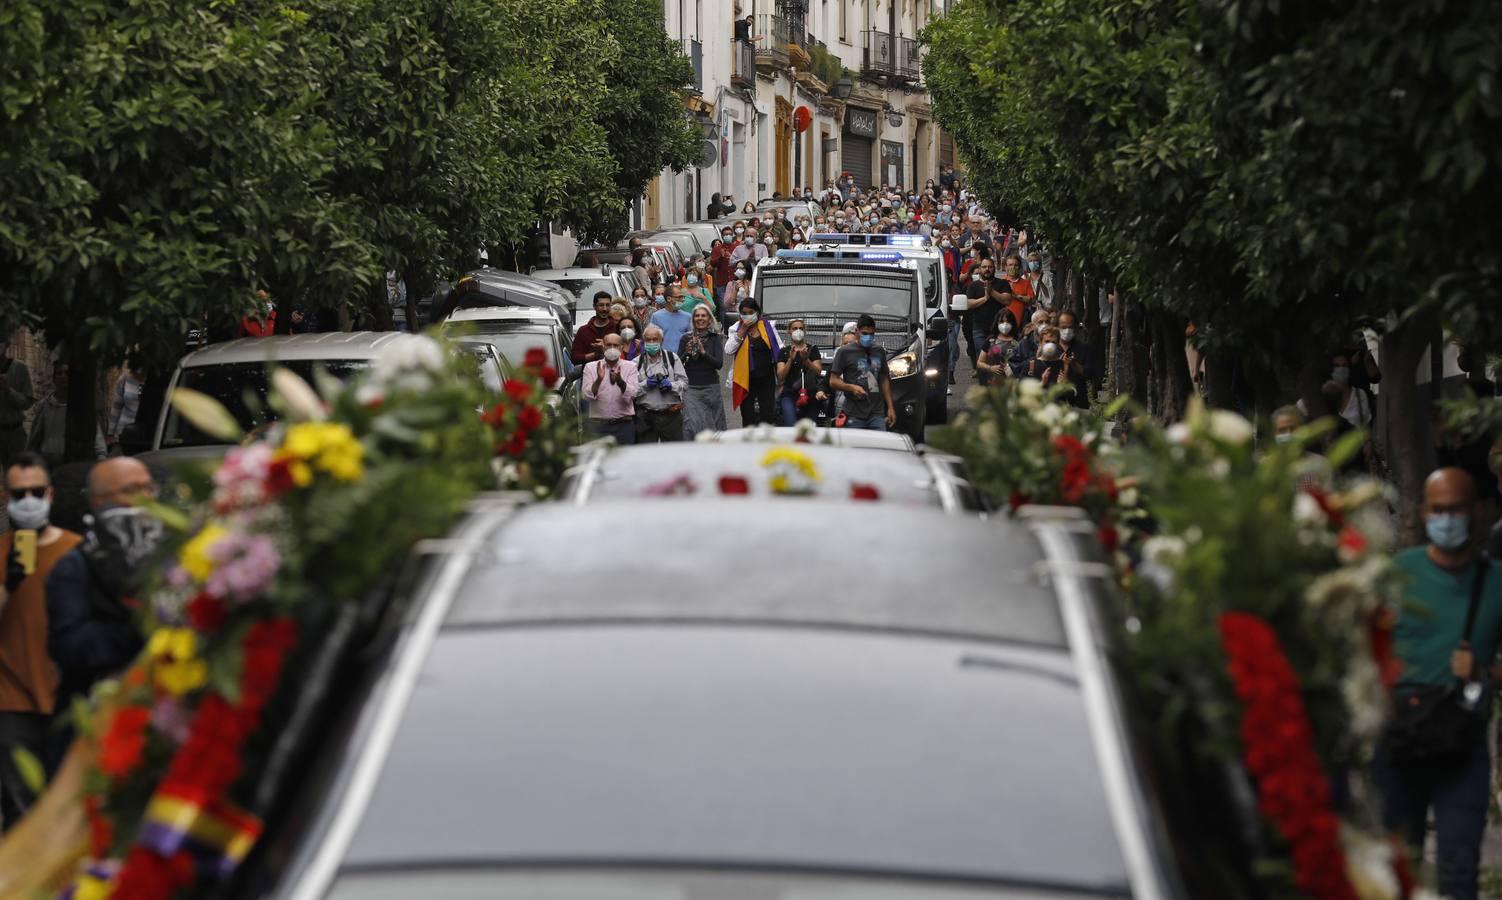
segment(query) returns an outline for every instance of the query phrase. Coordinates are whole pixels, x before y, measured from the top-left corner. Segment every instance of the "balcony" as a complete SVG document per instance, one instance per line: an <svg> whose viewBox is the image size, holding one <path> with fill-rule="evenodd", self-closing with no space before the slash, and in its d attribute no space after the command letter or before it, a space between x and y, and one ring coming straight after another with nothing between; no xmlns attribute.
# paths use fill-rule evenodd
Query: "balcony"
<svg viewBox="0 0 1502 900"><path fill-rule="evenodd" d="M773 14L762 14L755 17L755 57L756 65L771 70L778 70L788 67L790 60L788 48L790 42L791 32L788 20L784 16Z"/></svg>
<svg viewBox="0 0 1502 900"><path fill-rule="evenodd" d="M921 75L921 48L918 40L894 35L885 32L872 30L864 32L862 74L881 77L900 82L917 82Z"/></svg>
<svg viewBox="0 0 1502 900"><path fill-rule="evenodd" d="M757 51L754 44L736 41L733 44L733 51L731 81L734 86L741 87L754 87L756 82Z"/></svg>
<svg viewBox="0 0 1502 900"><path fill-rule="evenodd" d="M704 83L703 58L703 47L701 41L692 39L682 39L682 48L685 55L690 61L693 69L692 91L696 94L702 95Z"/></svg>
<svg viewBox="0 0 1502 900"><path fill-rule="evenodd" d="M913 38L899 37L897 41L898 53L895 77L901 80L911 82L917 82L921 76L921 46L918 40Z"/></svg>
<svg viewBox="0 0 1502 900"><path fill-rule="evenodd" d="M863 47L862 74L887 77L892 77L896 74L898 49L896 40L890 33L873 30L863 31Z"/></svg>

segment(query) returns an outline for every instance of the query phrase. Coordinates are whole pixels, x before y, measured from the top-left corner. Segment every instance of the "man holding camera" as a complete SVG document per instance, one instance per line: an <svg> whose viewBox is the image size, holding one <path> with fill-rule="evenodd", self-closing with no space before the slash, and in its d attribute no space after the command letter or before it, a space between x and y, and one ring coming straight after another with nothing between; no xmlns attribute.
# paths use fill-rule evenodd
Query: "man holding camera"
<svg viewBox="0 0 1502 900"><path fill-rule="evenodd" d="M50 524L52 489L48 470L40 455L25 451L13 455L5 472L9 517L13 530L0 536L0 553L7 563L4 590L0 597L0 828L9 829L24 813L33 797L15 762L15 749L23 749L39 762L47 759L48 726L54 711L58 678L48 653L46 581L55 564L81 543L83 537Z"/></svg>
<svg viewBox="0 0 1502 900"><path fill-rule="evenodd" d="M644 342L642 354L636 360L639 382L635 398L638 443L651 443L680 441L684 439L683 413L683 393L689 383L685 368L677 355L665 349L663 329L654 324L646 327L643 333Z"/></svg>

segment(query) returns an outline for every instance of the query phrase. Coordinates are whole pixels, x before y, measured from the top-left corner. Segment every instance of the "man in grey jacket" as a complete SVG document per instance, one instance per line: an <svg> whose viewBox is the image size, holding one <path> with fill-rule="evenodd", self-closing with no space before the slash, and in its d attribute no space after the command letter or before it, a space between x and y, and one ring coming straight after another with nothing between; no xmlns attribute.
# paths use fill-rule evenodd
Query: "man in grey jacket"
<svg viewBox="0 0 1502 900"><path fill-rule="evenodd" d="M650 443L680 441L684 439L683 420L683 394L689 381L682 362L676 354L664 348L662 328L650 324L643 331L644 349L636 361L639 373L638 391L636 397L637 443Z"/></svg>

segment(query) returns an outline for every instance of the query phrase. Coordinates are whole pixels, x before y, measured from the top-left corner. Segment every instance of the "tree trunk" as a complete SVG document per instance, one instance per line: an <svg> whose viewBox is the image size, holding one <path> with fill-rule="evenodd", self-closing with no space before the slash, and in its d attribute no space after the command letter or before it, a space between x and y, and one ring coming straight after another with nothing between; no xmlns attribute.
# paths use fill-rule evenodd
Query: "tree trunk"
<svg viewBox="0 0 1502 900"><path fill-rule="evenodd" d="M1384 376L1379 400L1384 404L1388 464L1398 495L1398 546L1411 546L1422 542L1423 534L1418 508L1422 498L1423 482L1434 465L1434 451L1427 413L1438 385L1432 381L1426 396L1417 383L1416 375L1419 362L1437 332L1437 324L1431 314L1412 318L1383 337L1381 361Z"/></svg>
<svg viewBox="0 0 1502 900"><path fill-rule="evenodd" d="M1141 408L1149 408L1149 372L1150 368L1149 339L1145 316L1139 302L1120 294L1115 315L1120 319L1115 366L1117 381L1117 394L1130 394Z"/></svg>
<svg viewBox="0 0 1502 900"><path fill-rule="evenodd" d="M64 457L67 462L93 461L97 458L96 439L99 430L96 401L96 381L98 377L98 362L96 353L90 349L83 339L68 341L66 348L69 377L67 397L66 426Z"/></svg>
<svg viewBox="0 0 1502 900"><path fill-rule="evenodd" d="M1236 360L1230 354L1216 353L1205 356L1205 374L1207 402L1212 407L1224 409L1236 409L1236 401L1234 392Z"/></svg>
<svg viewBox="0 0 1502 900"><path fill-rule="evenodd" d="M1182 419L1194 389L1184 350L1184 338L1185 322L1180 317L1165 313L1154 313L1149 320L1149 328L1152 338L1151 360L1154 366L1154 415L1161 424L1170 424Z"/></svg>

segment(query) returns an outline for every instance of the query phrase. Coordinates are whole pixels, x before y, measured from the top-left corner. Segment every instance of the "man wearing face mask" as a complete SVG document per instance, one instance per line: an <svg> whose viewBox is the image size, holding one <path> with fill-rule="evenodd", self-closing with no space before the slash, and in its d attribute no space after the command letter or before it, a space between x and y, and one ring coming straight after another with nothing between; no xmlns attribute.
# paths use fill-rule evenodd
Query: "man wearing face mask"
<svg viewBox="0 0 1502 900"><path fill-rule="evenodd" d="M597 435L613 437L619 444L634 444L636 438L635 401L639 388L639 375L637 366L633 361L622 359L623 343L618 334L607 334L603 339L602 359L586 364L582 374L582 394L589 403L588 417L590 430Z"/></svg>
<svg viewBox="0 0 1502 900"><path fill-rule="evenodd" d="M156 485L146 465L130 457L116 457L96 464L86 477L91 520L82 544L58 561L46 582L48 650L59 675L57 707L66 710L76 697L86 697L95 683L118 674L129 665L143 647L135 594L142 586L148 565L165 535L161 521L136 504L156 497ZM53 761L60 759L67 740L53 747Z"/></svg>
<svg viewBox="0 0 1502 900"><path fill-rule="evenodd" d="M745 264L751 266L768 255L768 247L760 240L758 231L754 228L748 228L745 233L743 241L731 252L731 262L736 265Z"/></svg>
<svg viewBox="0 0 1502 900"><path fill-rule="evenodd" d="M14 749L23 749L39 760L46 760L47 731L55 706L57 675L47 651L48 636L46 586L48 577L58 562L82 542L81 536L50 524L52 493L49 473L41 456L23 451L14 456L5 472L9 517L13 530L0 536L0 557L8 561L4 593L0 595L0 827L8 829L21 817L33 797L14 764Z"/></svg>
<svg viewBox="0 0 1502 900"><path fill-rule="evenodd" d="M639 383L636 398L638 443L678 442L684 439L683 409L684 405L683 395L688 383L688 377L682 362L676 354L664 348L664 331L655 325L648 325L644 333L645 340L643 355L637 360Z"/></svg>
<svg viewBox="0 0 1502 900"><path fill-rule="evenodd" d="M1407 577L1404 602L1398 606L1394 630L1395 650L1402 667L1394 692L1396 719L1377 752L1376 768L1383 795L1383 819L1389 830L1404 835L1414 849L1422 848L1431 807L1437 836L1438 887L1443 896L1472 900L1477 897L1481 842L1485 832L1489 801L1490 767L1485 722L1493 702L1489 685L1496 681L1495 659L1502 630L1502 580L1479 555L1472 527L1480 510L1472 478L1460 468L1436 469L1425 482L1422 511L1428 544L1398 553L1393 562ZM1456 689L1455 702L1474 710L1469 730L1461 732L1460 748L1440 755L1400 740L1404 709L1420 705L1426 698Z"/></svg>
<svg viewBox="0 0 1502 900"><path fill-rule="evenodd" d="M664 307L653 313L650 324L662 330L664 343L671 347L676 347L685 333L692 327L691 304L686 303L683 288L677 284L673 284L667 290Z"/></svg>
<svg viewBox="0 0 1502 900"><path fill-rule="evenodd" d="M875 343L876 325L872 316L862 314L857 321L857 344L843 346L837 350L831 362L829 388L844 395L845 427L882 431L890 430L896 423L896 410L892 399L890 374L886 350Z"/></svg>
<svg viewBox="0 0 1502 900"><path fill-rule="evenodd" d="M615 333L618 328L617 321L610 316L609 311L612 301L611 295L604 290L596 292L593 298L594 317L583 324L575 334L571 347L571 359L577 365L582 365L601 358L603 347L603 336Z"/></svg>

